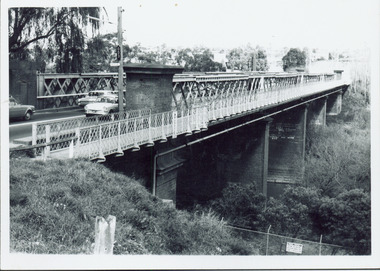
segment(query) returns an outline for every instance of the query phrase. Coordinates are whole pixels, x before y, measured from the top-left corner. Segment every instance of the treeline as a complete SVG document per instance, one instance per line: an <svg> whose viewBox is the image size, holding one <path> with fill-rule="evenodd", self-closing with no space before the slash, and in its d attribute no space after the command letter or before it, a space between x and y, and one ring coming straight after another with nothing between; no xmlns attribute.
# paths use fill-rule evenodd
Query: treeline
<svg viewBox="0 0 380 271"><path fill-rule="evenodd" d="M222 49L214 50L205 47L169 48L164 44L160 46L149 48L144 47L140 43L133 46L123 45L123 53L124 63L157 63L167 65L179 65L184 67L184 71L201 72L226 71L228 69L232 70L245 71L255 70L258 71L264 71L268 70L267 56L265 50L260 47L253 47L249 44L245 46L226 50ZM109 64L116 61L116 55L117 39L116 34L109 34L93 38L88 43L83 55L83 72L109 71L113 69Z"/></svg>

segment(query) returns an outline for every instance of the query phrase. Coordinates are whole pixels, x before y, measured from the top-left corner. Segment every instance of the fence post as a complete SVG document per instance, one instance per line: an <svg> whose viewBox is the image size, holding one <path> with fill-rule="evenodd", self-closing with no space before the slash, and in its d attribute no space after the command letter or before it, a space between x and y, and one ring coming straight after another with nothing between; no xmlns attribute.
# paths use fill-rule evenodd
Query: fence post
<svg viewBox="0 0 380 271"><path fill-rule="evenodd" d="M112 255L113 253L113 248L115 231L116 223L116 217L111 215L109 215L106 220L105 218L97 216L95 222L95 243L94 254L108 254Z"/></svg>
<svg viewBox="0 0 380 271"><path fill-rule="evenodd" d="M319 250L319 256L321 256L322 240L322 234L320 237Z"/></svg>
<svg viewBox="0 0 380 271"><path fill-rule="evenodd" d="M267 236L266 251L266 257L268 255L268 251L269 241L269 233L271 226L272 225L270 225L267 232Z"/></svg>

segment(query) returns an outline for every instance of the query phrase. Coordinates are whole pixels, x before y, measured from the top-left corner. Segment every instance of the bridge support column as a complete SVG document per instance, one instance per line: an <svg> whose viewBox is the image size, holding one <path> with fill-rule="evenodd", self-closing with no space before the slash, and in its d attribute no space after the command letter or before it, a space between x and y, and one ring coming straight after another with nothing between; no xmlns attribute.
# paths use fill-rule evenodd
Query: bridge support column
<svg viewBox="0 0 380 271"><path fill-rule="evenodd" d="M322 98L311 103L309 107L308 108L308 123L314 126L320 126L324 127L326 124L326 115L327 113L326 108L327 104L327 100L326 98Z"/></svg>
<svg viewBox="0 0 380 271"><path fill-rule="evenodd" d="M252 176L245 176L244 179L249 180L255 182L258 189L264 196L267 196L267 189L268 167L269 138L270 123L272 122L273 118L268 118L255 126L256 134L256 141L254 145L254 150L250 158L250 169L246 173Z"/></svg>
<svg viewBox="0 0 380 271"><path fill-rule="evenodd" d="M304 173L304 165L307 113L307 106L302 106L290 111L277 115L271 125L269 134L268 183L268 196L273 196L275 197L281 194L283 189L286 184L293 184L302 181Z"/></svg>
<svg viewBox="0 0 380 271"><path fill-rule="evenodd" d="M339 92L338 92L329 96L328 95L327 104L327 115L333 115L331 116L337 115L341 113L342 105L342 96L343 92L341 91Z"/></svg>
<svg viewBox="0 0 380 271"><path fill-rule="evenodd" d="M267 196L267 190L268 162L269 138L269 130L272 119L267 117L267 119L221 136L218 139L217 171L222 183L232 182L233 183L239 183L245 185L254 184L258 191Z"/></svg>
<svg viewBox="0 0 380 271"><path fill-rule="evenodd" d="M177 189L177 182L178 172L182 166L185 160L179 157L178 151L169 151L174 148L170 145L177 144L176 140L171 140L170 144L166 143L155 146L157 152L154 160L156 163L153 172L155 180L153 183L153 192L158 198L168 200L172 200L175 206L176 205ZM160 155L160 153L165 153L167 154Z"/></svg>

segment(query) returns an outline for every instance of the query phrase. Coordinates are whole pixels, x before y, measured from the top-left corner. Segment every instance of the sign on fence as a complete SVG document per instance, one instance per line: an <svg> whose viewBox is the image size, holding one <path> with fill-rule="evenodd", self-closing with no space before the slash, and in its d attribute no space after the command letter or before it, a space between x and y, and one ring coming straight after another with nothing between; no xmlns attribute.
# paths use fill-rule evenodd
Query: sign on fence
<svg viewBox="0 0 380 271"><path fill-rule="evenodd" d="M302 254L302 249L303 245L298 243L287 242L286 248L286 252L290 252L300 254Z"/></svg>

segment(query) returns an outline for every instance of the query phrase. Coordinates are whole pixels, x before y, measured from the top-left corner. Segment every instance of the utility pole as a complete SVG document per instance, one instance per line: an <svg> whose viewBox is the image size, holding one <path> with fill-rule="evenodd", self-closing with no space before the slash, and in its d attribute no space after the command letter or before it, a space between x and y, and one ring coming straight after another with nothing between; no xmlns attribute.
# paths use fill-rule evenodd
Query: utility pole
<svg viewBox="0 0 380 271"><path fill-rule="evenodd" d="M123 90L123 44L122 46L123 41L122 20L122 11L123 13L122 7L118 7L118 42L117 55L119 59L118 83L119 92L118 90L118 96L119 104L118 102L119 108L119 112L123 112L124 110L123 99L124 95Z"/></svg>

